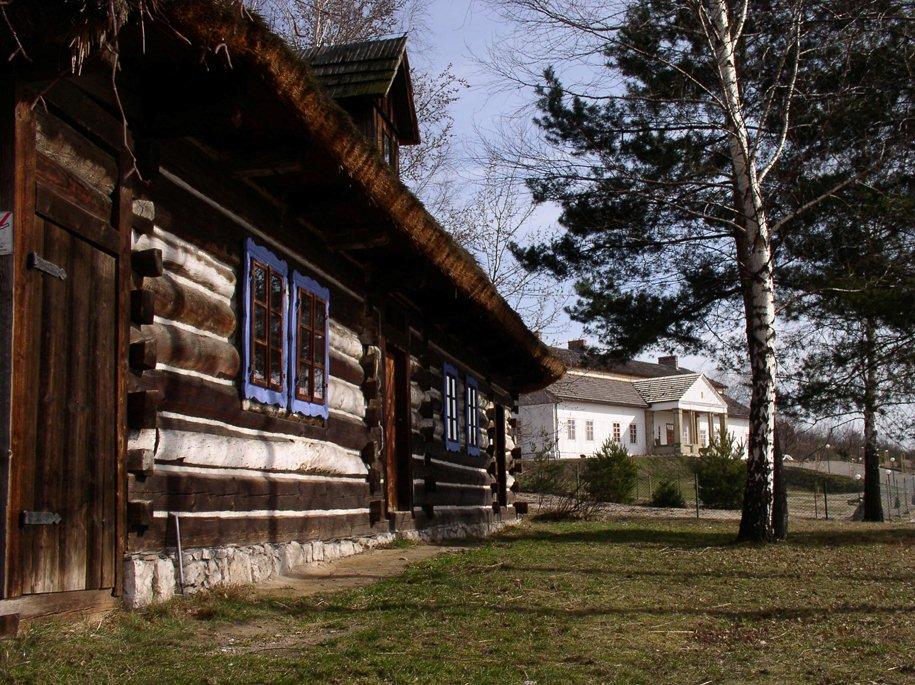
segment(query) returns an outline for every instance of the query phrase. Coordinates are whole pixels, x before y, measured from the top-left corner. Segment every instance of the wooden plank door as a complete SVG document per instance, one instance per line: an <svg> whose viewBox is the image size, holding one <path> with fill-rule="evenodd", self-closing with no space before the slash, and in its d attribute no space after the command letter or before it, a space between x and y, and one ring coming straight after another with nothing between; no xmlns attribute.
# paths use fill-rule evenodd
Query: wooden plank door
<svg viewBox="0 0 915 685"><path fill-rule="evenodd" d="M17 257L24 260L19 300L14 391L14 449L10 503L9 596L17 595L110 588L115 584L118 429L118 258L83 237L87 226L97 233L100 222L89 216L84 222L79 207L65 203L70 220L57 223L36 213L30 232L28 252Z"/></svg>
<svg viewBox="0 0 915 685"><path fill-rule="evenodd" d="M385 422L385 485L388 512L412 510L412 480L410 434L410 409L409 380L407 372L407 355L399 349L387 346L385 353L385 384L384 400Z"/></svg>

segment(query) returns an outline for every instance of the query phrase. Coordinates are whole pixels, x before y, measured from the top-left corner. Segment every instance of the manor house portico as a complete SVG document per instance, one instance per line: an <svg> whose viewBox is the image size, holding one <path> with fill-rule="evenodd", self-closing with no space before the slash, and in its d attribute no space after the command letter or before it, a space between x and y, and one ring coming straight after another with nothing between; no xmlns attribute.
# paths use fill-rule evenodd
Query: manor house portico
<svg viewBox="0 0 915 685"><path fill-rule="evenodd" d="M522 452L529 457L547 445L561 458L575 458L592 453L608 438L625 445L631 455L677 455L697 456L715 435L725 432L746 445L749 429L749 409L724 393L727 387L701 373L680 367L676 356L660 357L657 363L633 361L608 365L594 362L587 357L583 341L570 341L568 349L553 348L553 352L562 358L569 368L564 377L542 390L521 396L519 423L522 434Z"/></svg>

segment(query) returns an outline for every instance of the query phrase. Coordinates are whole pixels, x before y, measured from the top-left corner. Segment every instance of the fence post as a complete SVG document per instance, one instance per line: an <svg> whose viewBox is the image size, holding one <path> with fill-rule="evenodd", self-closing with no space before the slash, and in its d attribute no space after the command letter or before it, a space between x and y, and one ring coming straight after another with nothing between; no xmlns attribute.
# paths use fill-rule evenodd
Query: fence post
<svg viewBox="0 0 915 685"><path fill-rule="evenodd" d="M816 481L814 479L813 486L813 497L814 507L815 519L818 519L818 497Z"/></svg>
<svg viewBox="0 0 915 685"><path fill-rule="evenodd" d="M648 490L647 495L647 499L651 499L652 495L651 477L651 473L648 473L648 478L647 482Z"/></svg>
<svg viewBox="0 0 915 685"><path fill-rule="evenodd" d="M886 517L888 518L892 518L892 513L890 489L890 481L889 472L886 475Z"/></svg>
<svg viewBox="0 0 915 685"><path fill-rule="evenodd" d="M694 473L695 502L696 512L696 518L699 519L700 517L700 506L699 495L698 474Z"/></svg>
<svg viewBox="0 0 915 685"><path fill-rule="evenodd" d="M824 508L824 516L827 521L829 519L828 508L828 491L827 482L825 479L823 482Z"/></svg>

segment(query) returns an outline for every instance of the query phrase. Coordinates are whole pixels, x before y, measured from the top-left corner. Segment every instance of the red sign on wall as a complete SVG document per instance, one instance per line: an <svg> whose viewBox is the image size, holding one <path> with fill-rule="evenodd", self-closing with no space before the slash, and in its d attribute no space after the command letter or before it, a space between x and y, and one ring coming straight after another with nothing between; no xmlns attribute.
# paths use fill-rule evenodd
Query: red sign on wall
<svg viewBox="0 0 915 685"><path fill-rule="evenodd" d="M0 211L0 255L7 255L12 254L13 246L13 211Z"/></svg>

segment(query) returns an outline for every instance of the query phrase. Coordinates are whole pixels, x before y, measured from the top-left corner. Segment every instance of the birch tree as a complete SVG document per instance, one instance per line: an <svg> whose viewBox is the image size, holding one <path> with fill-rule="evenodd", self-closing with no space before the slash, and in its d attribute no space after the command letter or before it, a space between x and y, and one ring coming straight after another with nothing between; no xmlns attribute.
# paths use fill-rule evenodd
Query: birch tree
<svg viewBox="0 0 915 685"><path fill-rule="evenodd" d="M535 200L560 204L562 236L516 252L530 269L547 269L560 277L576 279L577 302L571 313L605 343L606 352L626 357L663 340L694 349L704 344L716 318L739 312L745 326L745 348L751 375L751 431L740 539L763 541L772 537L772 484L777 373L776 276L784 238L807 230L826 204L867 183L877 170L911 146L911 78L897 80L911 65L910 7L900 2L700 0L635 0L613 4L583 0L504 0L496 4L524 35L516 46L515 59L502 59L495 68L503 78L536 85L542 144L512 143L502 160L526 174ZM540 63L553 59L539 80L527 65ZM883 72L869 67L876 53L882 57ZM868 127L859 126L862 114L872 118ZM547 55L535 54L545 44Z"/></svg>

